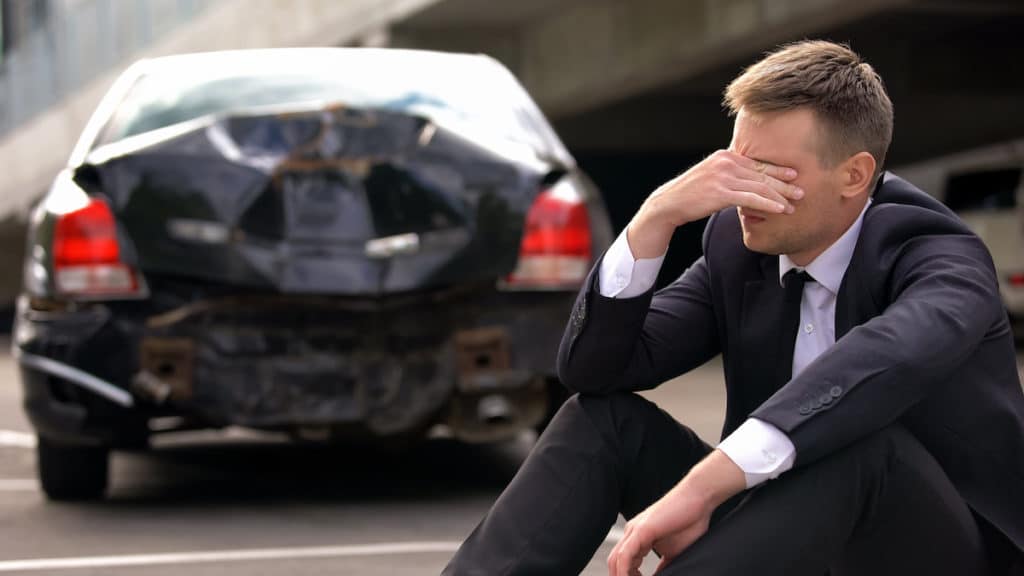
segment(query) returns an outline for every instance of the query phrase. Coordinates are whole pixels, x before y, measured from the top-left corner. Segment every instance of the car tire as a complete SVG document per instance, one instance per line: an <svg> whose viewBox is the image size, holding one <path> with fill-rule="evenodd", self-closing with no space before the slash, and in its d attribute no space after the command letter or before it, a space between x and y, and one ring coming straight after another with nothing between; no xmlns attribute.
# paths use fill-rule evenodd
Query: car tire
<svg viewBox="0 0 1024 576"><path fill-rule="evenodd" d="M108 481L108 472L109 450L103 447L68 445L61 444L39 437L37 444L37 461L39 477L42 488L48 498L55 501L78 501L99 499L104 495Z"/></svg>

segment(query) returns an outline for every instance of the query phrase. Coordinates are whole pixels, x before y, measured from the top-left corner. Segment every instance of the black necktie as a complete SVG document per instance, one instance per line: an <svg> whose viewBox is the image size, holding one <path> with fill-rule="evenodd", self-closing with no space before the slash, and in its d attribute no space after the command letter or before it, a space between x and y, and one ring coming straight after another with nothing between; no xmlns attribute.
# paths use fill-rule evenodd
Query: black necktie
<svg viewBox="0 0 1024 576"><path fill-rule="evenodd" d="M776 390L784 385L792 378L792 364L794 355L796 339L800 328L801 302L805 283L815 281L806 271L792 269L783 276L784 296L784 306L779 363L779 377Z"/></svg>

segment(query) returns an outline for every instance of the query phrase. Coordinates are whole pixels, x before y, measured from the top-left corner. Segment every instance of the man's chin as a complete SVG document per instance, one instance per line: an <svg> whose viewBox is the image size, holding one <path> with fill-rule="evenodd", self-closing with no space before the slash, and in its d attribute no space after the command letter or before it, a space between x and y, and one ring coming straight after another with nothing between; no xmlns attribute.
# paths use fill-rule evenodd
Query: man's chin
<svg viewBox="0 0 1024 576"><path fill-rule="evenodd" d="M779 255L785 252L778 247L778 246L761 238L752 237L751 235L744 232L743 237L743 244L752 252L768 255Z"/></svg>

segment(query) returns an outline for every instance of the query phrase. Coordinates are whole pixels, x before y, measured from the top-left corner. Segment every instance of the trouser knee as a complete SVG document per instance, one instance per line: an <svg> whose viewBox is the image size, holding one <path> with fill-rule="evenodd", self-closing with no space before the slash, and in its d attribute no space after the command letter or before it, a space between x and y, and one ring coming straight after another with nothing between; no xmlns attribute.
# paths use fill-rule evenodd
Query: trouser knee
<svg viewBox="0 0 1024 576"><path fill-rule="evenodd" d="M595 424L610 424L617 428L624 423L633 421L642 422L645 414L656 408L652 403L639 395L631 392L619 392L610 394L573 394L563 405L556 418L564 413L571 418L582 415Z"/></svg>
<svg viewBox="0 0 1024 576"><path fill-rule="evenodd" d="M893 424L869 434L850 445L844 452L853 457L872 462L883 463L888 459L895 455L906 453L923 449L918 440L901 425Z"/></svg>
<svg viewBox="0 0 1024 576"><path fill-rule="evenodd" d="M596 432L603 442L616 448L624 435L633 436L642 433L645 427L649 425L650 418L658 409L653 403L634 393L626 392L598 395L588 394L575 394L566 400L551 422L545 434L570 435L577 436L582 433Z"/></svg>
<svg viewBox="0 0 1024 576"><path fill-rule="evenodd" d="M830 460L844 470L848 478L858 477L868 485L876 486L891 474L906 474L910 468L933 465L933 459L921 443L903 426L894 424L869 434L822 461L824 463Z"/></svg>

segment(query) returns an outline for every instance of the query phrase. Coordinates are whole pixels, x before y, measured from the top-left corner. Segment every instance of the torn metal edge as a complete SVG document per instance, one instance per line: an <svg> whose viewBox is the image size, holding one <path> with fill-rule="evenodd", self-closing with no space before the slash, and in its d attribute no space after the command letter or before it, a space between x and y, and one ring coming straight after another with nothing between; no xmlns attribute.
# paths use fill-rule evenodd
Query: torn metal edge
<svg viewBox="0 0 1024 576"><path fill-rule="evenodd" d="M62 362L38 355L26 353L17 347L13 347L15 360L26 366L66 380L101 396L123 407L127 408L134 406L134 400L131 394L113 384L84 371Z"/></svg>

